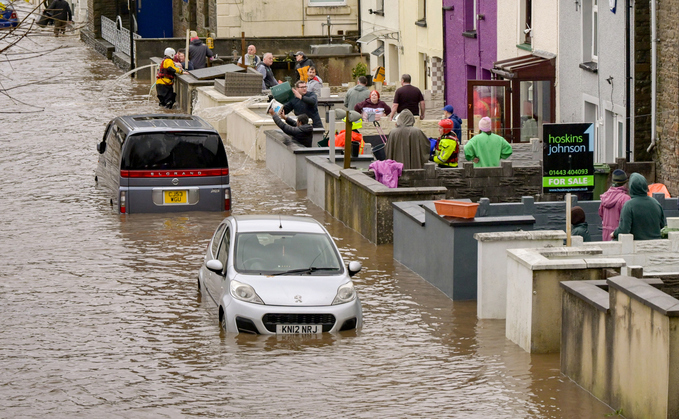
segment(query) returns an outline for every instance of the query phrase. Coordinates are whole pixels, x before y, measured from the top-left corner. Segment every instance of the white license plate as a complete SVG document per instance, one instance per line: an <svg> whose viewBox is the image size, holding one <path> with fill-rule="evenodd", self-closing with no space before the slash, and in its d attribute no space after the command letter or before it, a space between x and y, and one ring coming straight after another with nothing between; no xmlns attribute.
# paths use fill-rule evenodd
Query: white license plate
<svg viewBox="0 0 679 419"><path fill-rule="evenodd" d="M296 325L292 324L288 325L284 325L278 324L276 327L276 334L318 334L322 333L322 325L307 325L309 324L301 325Z"/></svg>

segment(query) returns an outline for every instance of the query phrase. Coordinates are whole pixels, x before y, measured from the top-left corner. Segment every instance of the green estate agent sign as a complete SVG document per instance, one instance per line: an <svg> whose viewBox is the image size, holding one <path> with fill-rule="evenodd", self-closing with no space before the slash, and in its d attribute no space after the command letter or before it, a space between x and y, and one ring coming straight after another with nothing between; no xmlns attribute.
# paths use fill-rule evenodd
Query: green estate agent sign
<svg viewBox="0 0 679 419"><path fill-rule="evenodd" d="M561 123L557 124L543 124L543 193L592 192L594 187L593 147L594 137L594 128L592 123Z"/></svg>

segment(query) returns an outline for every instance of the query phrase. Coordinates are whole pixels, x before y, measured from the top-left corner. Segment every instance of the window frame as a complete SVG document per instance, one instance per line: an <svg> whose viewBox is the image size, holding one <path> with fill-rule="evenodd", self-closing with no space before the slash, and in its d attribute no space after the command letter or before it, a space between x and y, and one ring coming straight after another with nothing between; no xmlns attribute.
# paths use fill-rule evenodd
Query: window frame
<svg viewBox="0 0 679 419"><path fill-rule="evenodd" d="M590 47L590 56L592 62L598 62L598 4L598 0L591 0L591 22Z"/></svg>
<svg viewBox="0 0 679 419"><path fill-rule="evenodd" d="M346 6L348 1L344 0L307 0L307 6L310 7L319 7L340 6Z"/></svg>

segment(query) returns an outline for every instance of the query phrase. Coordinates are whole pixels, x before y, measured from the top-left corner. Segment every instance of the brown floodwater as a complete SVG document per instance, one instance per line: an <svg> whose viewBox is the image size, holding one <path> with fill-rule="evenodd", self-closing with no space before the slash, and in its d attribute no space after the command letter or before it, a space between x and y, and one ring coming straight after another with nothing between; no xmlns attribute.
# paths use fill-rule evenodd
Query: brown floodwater
<svg viewBox="0 0 679 419"><path fill-rule="evenodd" d="M536 418L601 418L611 410L559 373L559 355L529 355L505 338L503 321L476 321L476 302L454 302L392 258L392 246L375 246L312 204L303 192L295 192L266 170L265 165L229 148L234 214L271 213L311 216L323 223L336 240L345 260L362 260L364 267L354 280L364 306L364 326L361 331L318 337L227 335L220 331L215 307L196 291L196 278L204 250L213 231L225 213L208 213L115 215L93 180L98 155L95 146L112 116L159 111L155 98L148 98L149 85L120 77L122 71L73 36L55 39L46 34L25 39L0 58L1 85L11 97L0 94L0 228L2 264L0 271L0 417L284 417L307 418L363 417ZM64 47L41 57L27 58L60 46Z"/></svg>

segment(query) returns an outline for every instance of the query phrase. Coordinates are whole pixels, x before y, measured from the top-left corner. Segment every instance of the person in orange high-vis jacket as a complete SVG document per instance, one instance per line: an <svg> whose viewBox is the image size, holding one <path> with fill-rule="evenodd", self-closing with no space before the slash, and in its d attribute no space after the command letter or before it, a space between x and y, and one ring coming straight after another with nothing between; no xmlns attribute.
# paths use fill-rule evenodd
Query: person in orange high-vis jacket
<svg viewBox="0 0 679 419"><path fill-rule="evenodd" d="M165 56L162 61L157 73L156 90L159 101L159 105L171 109L175 103L176 95L173 90L174 79L177 74L183 74L184 72L181 67L177 67L173 59L176 53L174 49L170 48L166 48L164 52Z"/></svg>
<svg viewBox="0 0 679 419"><path fill-rule="evenodd" d="M352 124L352 130L351 135L352 141L360 143L359 150L359 154L363 154L365 143L361 134L356 131L362 127L362 121L358 120ZM335 137L335 148L345 148L345 130L341 130Z"/></svg>

